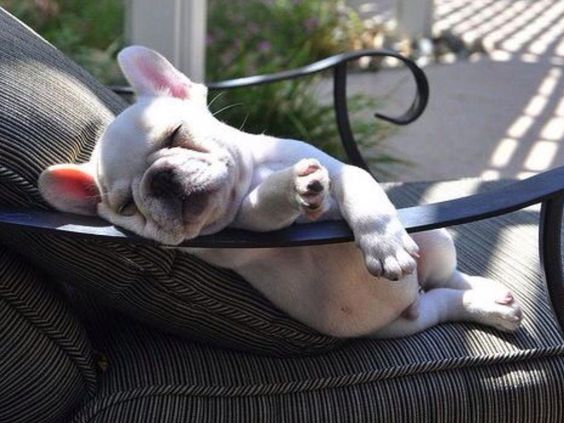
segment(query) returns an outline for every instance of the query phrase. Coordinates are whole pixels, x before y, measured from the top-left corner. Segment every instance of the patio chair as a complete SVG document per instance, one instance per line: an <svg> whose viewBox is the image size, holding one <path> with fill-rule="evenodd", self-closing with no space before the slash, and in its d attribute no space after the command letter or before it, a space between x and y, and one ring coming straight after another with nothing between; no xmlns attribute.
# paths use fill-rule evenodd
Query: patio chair
<svg viewBox="0 0 564 423"><path fill-rule="evenodd" d="M342 340L319 334L281 312L237 275L125 233L103 221L51 212L38 194L36 182L41 170L54 163L87 160L97 137L126 103L8 13L0 11L0 422L213 422L225 421L344 422L562 422L564 418L564 289L562 285L561 226L564 190L564 167L519 182L467 180L388 184L387 190L409 232L450 226L456 238L462 270L502 280L521 300L527 314L522 327L516 334L505 334L486 327L463 323L444 324L407 338L388 340ZM320 222L264 234L231 230L189 242L207 248L306 245L351 240L351 232L343 222ZM354 142L346 110L346 62L362 55L389 55L395 53L371 51L337 56L296 71L216 84L217 89L299 76L325 68L334 68L336 120L350 161L365 166ZM415 75L418 91L411 108L403 117L388 119L404 125L423 112L428 94L425 76L411 61L400 58Z"/></svg>

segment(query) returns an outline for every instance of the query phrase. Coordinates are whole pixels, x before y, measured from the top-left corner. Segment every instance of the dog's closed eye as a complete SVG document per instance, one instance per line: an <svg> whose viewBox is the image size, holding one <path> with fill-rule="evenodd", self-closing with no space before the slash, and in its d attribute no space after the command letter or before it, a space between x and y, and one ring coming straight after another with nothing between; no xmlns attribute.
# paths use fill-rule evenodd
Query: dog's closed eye
<svg viewBox="0 0 564 423"><path fill-rule="evenodd" d="M209 150L193 140L190 135L185 129L181 123L171 132L166 135L166 136L160 144L160 149L170 149L178 147L191 150L198 152L204 153L208 153Z"/></svg>
<svg viewBox="0 0 564 423"><path fill-rule="evenodd" d="M119 215L126 216L133 216L137 211L137 207L133 199L133 198L130 197L125 201L121 204L117 211Z"/></svg>
<svg viewBox="0 0 564 423"><path fill-rule="evenodd" d="M183 125L179 125L169 134L168 134L162 144L162 148L172 148L176 146L176 139L182 126Z"/></svg>

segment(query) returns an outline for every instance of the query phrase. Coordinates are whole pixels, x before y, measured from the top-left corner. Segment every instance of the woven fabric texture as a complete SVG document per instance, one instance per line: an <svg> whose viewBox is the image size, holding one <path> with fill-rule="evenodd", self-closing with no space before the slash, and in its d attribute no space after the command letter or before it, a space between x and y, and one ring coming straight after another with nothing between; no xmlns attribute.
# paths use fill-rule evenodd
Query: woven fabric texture
<svg viewBox="0 0 564 423"><path fill-rule="evenodd" d="M93 396L96 390L96 376L92 351L84 329L78 322L68 306L26 262L4 248L0 249L0 421L13 423L46 422L59 422L85 400Z"/></svg>

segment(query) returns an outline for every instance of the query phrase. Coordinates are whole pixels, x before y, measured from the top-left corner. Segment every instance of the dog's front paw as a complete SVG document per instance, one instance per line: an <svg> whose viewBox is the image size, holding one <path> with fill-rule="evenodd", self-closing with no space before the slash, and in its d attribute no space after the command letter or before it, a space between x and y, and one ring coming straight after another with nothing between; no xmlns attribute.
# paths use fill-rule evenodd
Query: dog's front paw
<svg viewBox="0 0 564 423"><path fill-rule="evenodd" d="M521 306L510 291L506 289L502 290L480 289L472 289L465 292L463 301L466 312L470 314L469 319L495 328L507 332L515 332L519 327L523 318L523 312Z"/></svg>
<svg viewBox="0 0 564 423"><path fill-rule="evenodd" d="M419 249L417 245L401 226L393 229L390 227L395 225L389 225L384 231L373 231L357 236L356 242L364 256L366 266L369 272L375 276L382 277L394 281L400 280L407 275L413 273L417 266L416 261Z"/></svg>
<svg viewBox="0 0 564 423"><path fill-rule="evenodd" d="M303 159L294 166L294 186L296 199L305 216L310 220L314 220L321 216L328 208L330 178L327 170L316 159Z"/></svg>

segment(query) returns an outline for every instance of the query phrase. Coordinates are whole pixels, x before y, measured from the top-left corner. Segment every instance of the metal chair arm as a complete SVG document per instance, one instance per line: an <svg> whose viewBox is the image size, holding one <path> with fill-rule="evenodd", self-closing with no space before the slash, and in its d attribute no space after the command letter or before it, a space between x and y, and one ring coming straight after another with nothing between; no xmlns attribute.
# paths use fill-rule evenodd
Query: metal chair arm
<svg viewBox="0 0 564 423"><path fill-rule="evenodd" d="M423 205L399 209L399 217L409 233L466 223L496 216L514 211L536 203L546 203L564 195L564 167L560 167L488 192L451 200ZM247 248L286 247L346 242L354 240L352 233L345 221L324 221L304 224L297 224L281 230L262 233L236 229L226 229L218 234L203 236L184 242L181 246L204 248ZM119 242L131 242L140 244L155 243L122 230L97 217L87 217L46 210L20 210L0 209L0 228L40 231L56 234L108 240Z"/></svg>

